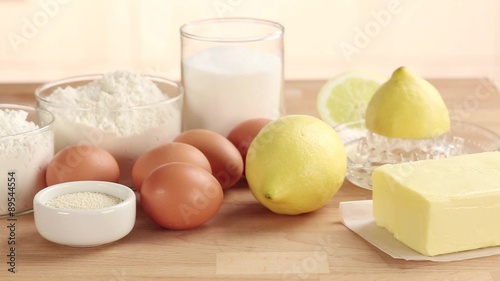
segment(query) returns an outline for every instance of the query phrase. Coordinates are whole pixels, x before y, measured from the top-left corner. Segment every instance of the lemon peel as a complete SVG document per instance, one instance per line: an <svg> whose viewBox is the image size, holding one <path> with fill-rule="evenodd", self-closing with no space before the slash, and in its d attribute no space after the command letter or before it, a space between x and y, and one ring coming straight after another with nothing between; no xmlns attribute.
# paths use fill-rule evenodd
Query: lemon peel
<svg viewBox="0 0 500 281"><path fill-rule="evenodd" d="M390 79L380 86L369 102L366 110L365 119L365 124L368 130L380 135L392 138L420 139L427 138L431 138L445 133L450 130L450 120L448 110L439 92L431 83L409 71L407 67L400 67L394 71Z"/></svg>
<svg viewBox="0 0 500 281"><path fill-rule="evenodd" d="M315 211L327 204L343 183L345 176L347 161L345 150L342 142L334 129L325 122L315 117L307 115L290 115L281 117L265 126L254 139L250 145L246 159L246 178L252 193L257 200L272 211L281 214L293 215Z"/></svg>

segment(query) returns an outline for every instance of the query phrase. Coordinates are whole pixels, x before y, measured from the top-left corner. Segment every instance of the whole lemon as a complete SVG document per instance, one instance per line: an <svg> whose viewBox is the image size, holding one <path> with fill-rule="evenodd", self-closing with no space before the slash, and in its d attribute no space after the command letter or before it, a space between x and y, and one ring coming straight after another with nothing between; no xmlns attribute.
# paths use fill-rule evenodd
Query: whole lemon
<svg viewBox="0 0 500 281"><path fill-rule="evenodd" d="M416 139L431 138L450 131L450 120L448 110L441 96L435 87L424 79L414 74L405 67L400 67L394 71L390 79L382 85L375 93L369 102L366 111L365 118L365 122L367 129L377 134L392 138L399 138Z"/></svg>
<svg viewBox="0 0 500 281"><path fill-rule="evenodd" d="M315 211L325 205L339 189L344 181L347 162L344 145L334 129L323 121L315 117L306 115L289 115L278 118L266 125L253 140L249 147L246 160L246 177L252 193L257 200L272 211L281 214L293 215Z"/></svg>

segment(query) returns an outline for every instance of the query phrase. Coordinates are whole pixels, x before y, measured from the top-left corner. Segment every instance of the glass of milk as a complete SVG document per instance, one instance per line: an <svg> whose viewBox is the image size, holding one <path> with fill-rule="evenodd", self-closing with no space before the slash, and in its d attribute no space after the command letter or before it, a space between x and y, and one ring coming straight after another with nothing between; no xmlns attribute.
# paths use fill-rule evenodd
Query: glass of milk
<svg viewBox="0 0 500 281"><path fill-rule="evenodd" d="M258 118L277 119L283 112L283 41L284 27L278 23L264 20L245 18L220 18L203 20L188 23L180 27L182 56L182 82L185 88L185 106L183 122L184 129L202 128L211 130L226 136L233 127L247 119Z"/></svg>

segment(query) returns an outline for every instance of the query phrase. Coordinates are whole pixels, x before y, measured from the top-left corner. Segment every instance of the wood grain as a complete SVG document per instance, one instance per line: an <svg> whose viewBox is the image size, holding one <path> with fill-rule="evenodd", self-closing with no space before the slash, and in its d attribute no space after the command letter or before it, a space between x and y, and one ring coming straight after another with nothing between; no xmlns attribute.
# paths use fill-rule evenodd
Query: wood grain
<svg viewBox="0 0 500 281"><path fill-rule="evenodd" d="M371 199L371 192L346 182L327 206L313 213L296 216L285 216L272 213L259 204L250 193L245 182L241 181L237 186L227 191L222 208L216 217L203 226L189 231L169 231L156 226L138 207L136 225L130 234L117 242L94 248L73 248L59 245L46 241L36 231L32 214L16 217L16 273L8 273L8 220L0 219L0 280L66 280L70 277L79 280L211 280L215 279L232 280L470 280L500 280L500 255L473 260L444 263L403 261L391 258L362 239L342 225L339 215L338 206L341 201ZM500 120L498 116L500 105L500 93L486 80L471 79L467 80L430 80L442 94L455 119L474 123L500 133ZM286 85L286 105L288 114L308 114L316 116L316 94L324 81L288 81ZM5 84L0 86L0 103L15 103L36 104L33 95L36 84L21 85Z"/></svg>

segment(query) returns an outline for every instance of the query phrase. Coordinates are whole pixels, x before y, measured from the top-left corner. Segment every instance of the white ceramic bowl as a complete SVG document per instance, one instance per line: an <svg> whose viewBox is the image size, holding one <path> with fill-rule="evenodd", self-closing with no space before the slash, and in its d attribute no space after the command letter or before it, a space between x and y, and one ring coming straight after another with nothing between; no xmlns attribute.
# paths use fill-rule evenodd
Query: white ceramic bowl
<svg viewBox="0 0 500 281"><path fill-rule="evenodd" d="M127 235L131 231L134 226L136 217L136 200L135 193L128 187L117 183L98 181L76 181L57 184L43 189L36 194L33 201L35 225L40 235L46 239L52 242L64 245L78 247L88 247L97 246L112 242L120 239ZM58 196L76 192L102 192L123 199L121 203L107 207L96 209L81 210L56 208L46 205L48 201Z"/></svg>

